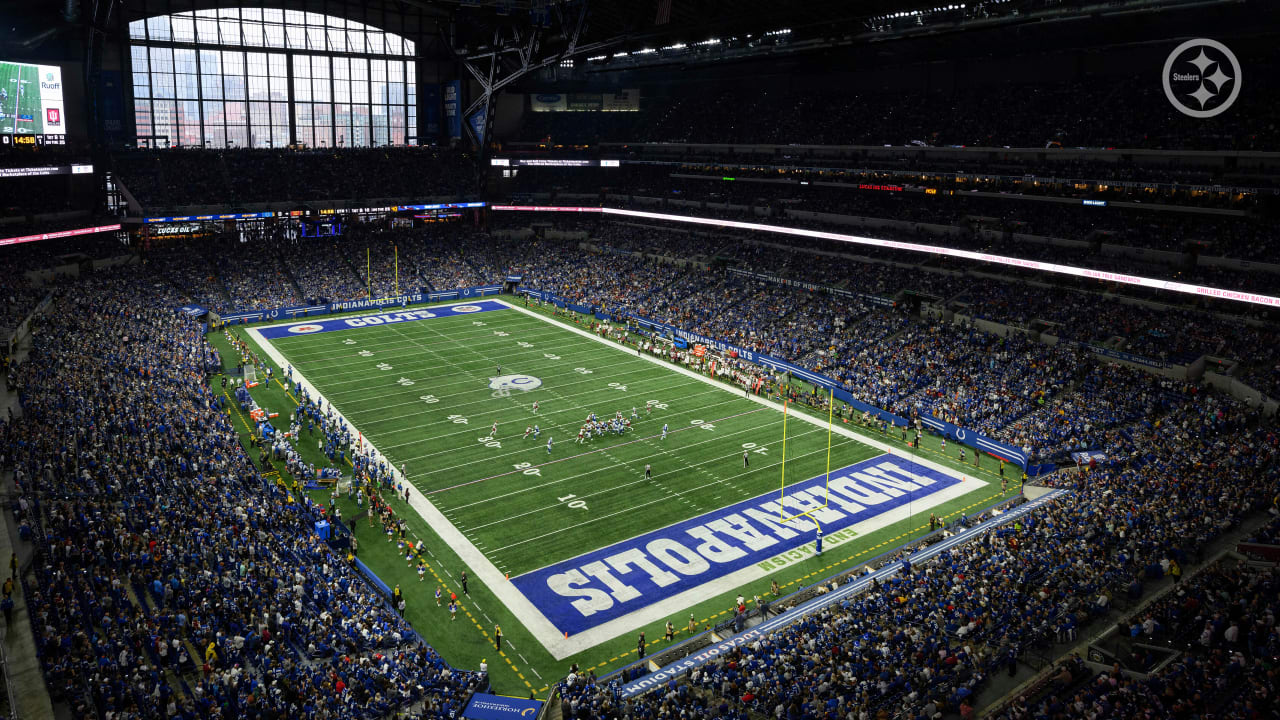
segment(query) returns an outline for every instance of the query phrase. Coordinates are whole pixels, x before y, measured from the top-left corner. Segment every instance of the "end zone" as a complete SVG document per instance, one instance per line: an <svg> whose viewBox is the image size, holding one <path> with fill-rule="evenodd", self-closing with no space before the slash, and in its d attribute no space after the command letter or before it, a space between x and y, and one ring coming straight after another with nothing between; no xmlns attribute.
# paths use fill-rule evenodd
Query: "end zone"
<svg viewBox="0 0 1280 720"><path fill-rule="evenodd" d="M760 563L778 555L777 549L751 560L750 564L675 594L652 595L644 606L619 608L594 625L570 624L580 630L563 629L547 615L548 611L560 617L571 604L565 602L557 609L546 603L548 590L533 590L528 581L512 582L415 487L410 485L410 505L522 624L556 660L564 659L669 616L673 612L693 605L715 594L731 591L768 573ZM459 305L352 316L306 323L290 322L245 329L279 368L291 364L271 343L271 339L403 322L504 309L510 309L624 352L617 344L585 330L501 300L480 300ZM900 454L894 455L890 446L837 425L833 432L887 453L841 471L865 475L867 468L883 463L933 481L928 493L915 496L924 486L918 483L910 495L922 498L921 510L986 486L986 482L970 476L964 484L953 470L923 458L914 458L915 467ZM914 506L899 504L875 511L873 519L853 514L839 527L861 533L858 523L873 522L879 527L907 518ZM741 397L741 389L642 353L647 361ZM322 396L295 366L293 378L316 397ZM803 412L792 416L825 429L828 423ZM782 413L781 404L753 395L751 401ZM289 327L321 325L320 331L290 332ZM798 538L786 551L811 543L811 538ZM360 430L342 416L341 408L335 405L332 409L353 429ZM699 525L697 518L676 525ZM381 455L381 451L365 437L366 444ZM769 495L743 503L766 502ZM607 557L610 549L601 549L594 552ZM844 498L853 503L860 503L853 495ZM804 502L804 496L796 493L796 501ZM520 577L536 576L541 570ZM622 544L634 543L645 535Z"/></svg>

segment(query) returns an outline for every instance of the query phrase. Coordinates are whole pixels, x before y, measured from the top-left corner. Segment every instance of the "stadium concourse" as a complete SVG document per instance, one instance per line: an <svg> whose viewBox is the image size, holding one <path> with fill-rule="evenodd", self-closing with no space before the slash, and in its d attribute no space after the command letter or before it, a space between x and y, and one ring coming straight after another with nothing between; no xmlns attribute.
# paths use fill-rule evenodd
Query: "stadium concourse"
<svg viewBox="0 0 1280 720"><path fill-rule="evenodd" d="M899 310L712 270L679 268L629 251L683 258L730 257L741 266L831 285L857 283L887 297L926 281L942 295L976 298L1020 292L1020 281L945 275L868 261L839 268L807 254L818 248L765 246L733 233L698 238L661 226L567 223L612 253L584 250L577 240L507 240L473 229L355 230L348 243L274 236L250 239L247 262L225 260L218 247L176 243L141 251L135 264L61 284L24 361L11 371L21 402L4 428L5 467L13 470L20 536L35 553L23 590L50 693L77 714L133 712L141 716L382 716L397 709L428 717L450 717L484 678L449 668L343 559L307 531L324 509L298 505L239 448L224 398L201 381L216 357L194 321L167 309L194 302L222 310L315 298L350 299L396 282L382 262L372 278L359 273L361 250L397 243L400 280L432 289L522 274L525 284L603 308L627 310L788 359L838 377L860 400L908 415L924 411L963 422L1053 461L1078 448L1102 452L1094 466L1048 480L1074 491L1008 533L992 533L634 699L615 700L619 679L574 672L560 685L564 717L929 717L933 711L970 715L983 691L1019 661L1143 601L1151 580L1191 566L1215 541L1274 502L1280 441L1270 417L1204 385L1107 362L1063 342L1051 347L1026 339L1016 320L1041 312L1025 302L974 306L1016 328L1008 333L908 316ZM1187 656L1141 683L1109 672L1094 682L1078 662L1065 665L1063 682L1041 688L999 711L1012 719L1062 711L1111 718L1259 707L1275 690L1269 663L1280 643L1267 603L1275 597L1272 571L1234 570L1229 563L1212 569L1233 579L1201 604L1183 603L1161 627L1141 630L1158 641L1203 628ZM1274 367L1274 343L1254 341L1261 329L1190 308L1177 311L1217 339L1214 350L1260 368ZM1163 317L1083 290L1062 289L1076 307L1108 306L1109 322L1137 333ZM1185 322L1160 347L1198 349L1192 323ZM1169 690L1208 675L1225 679L1197 694Z"/></svg>

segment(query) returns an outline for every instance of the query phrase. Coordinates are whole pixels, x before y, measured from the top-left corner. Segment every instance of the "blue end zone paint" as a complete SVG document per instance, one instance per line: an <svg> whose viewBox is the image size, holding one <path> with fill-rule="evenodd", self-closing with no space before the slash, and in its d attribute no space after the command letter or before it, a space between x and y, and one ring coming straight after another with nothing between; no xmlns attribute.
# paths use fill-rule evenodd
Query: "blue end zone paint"
<svg viewBox="0 0 1280 720"><path fill-rule="evenodd" d="M891 563L868 575L862 575L833 592L819 596L787 612L717 644L669 664L642 678L623 685L617 692L618 698L625 699L645 692L708 662L730 653L735 649L748 645L765 636L835 603L845 601L864 591L874 582L883 582L902 571L902 563ZM1069 493L1064 490L1055 490L1043 496L909 556L911 563L917 566L941 553L974 540L983 533L1022 517ZM605 679L619 673L605 675Z"/></svg>
<svg viewBox="0 0 1280 720"><path fill-rule="evenodd" d="M922 499L962 481L893 455L884 455L831 472L829 505L824 509L826 475L788 486L783 507L779 505L778 492L771 492L511 579L514 584L560 631L575 634L779 555L792 554L795 561L810 556L816 537L816 526L805 517L780 524L780 511L788 517L811 510L827 537L898 507Z"/></svg>
<svg viewBox="0 0 1280 720"><path fill-rule="evenodd" d="M489 300L481 300L473 302L447 306L418 309L395 310L360 316L307 322L263 328L259 331L264 339L276 339L358 328L378 326L442 317L447 317L509 309L505 304Z"/></svg>

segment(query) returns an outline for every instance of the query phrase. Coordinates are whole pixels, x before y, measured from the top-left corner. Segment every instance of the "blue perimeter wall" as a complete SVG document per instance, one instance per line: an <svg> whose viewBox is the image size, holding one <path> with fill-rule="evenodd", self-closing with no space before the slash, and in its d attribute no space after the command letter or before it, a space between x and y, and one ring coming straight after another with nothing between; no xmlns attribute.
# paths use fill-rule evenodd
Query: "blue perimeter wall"
<svg viewBox="0 0 1280 720"><path fill-rule="evenodd" d="M833 392L836 399L849 405L858 411L869 413L878 419L886 420L896 426L910 425L907 419L858 400L845 390L840 382L828 377L802 368L788 362L703 335L627 312L626 316L612 315L616 320L633 321L645 330L705 345L716 351L733 353L740 359L777 371L785 372L796 378ZM1027 470L1029 457L1022 450L979 433L923 413L920 418L924 424L946 437L1008 461ZM574 304L552 293L521 287L518 292L578 313L591 314L602 319L611 315L597 307Z"/></svg>

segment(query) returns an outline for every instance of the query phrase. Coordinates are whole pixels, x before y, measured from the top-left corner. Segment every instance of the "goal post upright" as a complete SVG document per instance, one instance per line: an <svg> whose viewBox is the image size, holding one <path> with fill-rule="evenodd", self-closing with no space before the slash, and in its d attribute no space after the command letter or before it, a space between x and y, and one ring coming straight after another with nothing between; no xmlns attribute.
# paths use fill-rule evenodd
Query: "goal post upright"
<svg viewBox="0 0 1280 720"><path fill-rule="evenodd" d="M831 388L829 398L827 465L824 481L824 499L822 505L802 512L787 516L785 510L785 480L786 440L788 405L788 401L784 399L784 405L782 455L781 465L782 469L779 502L779 514L780 522L785 523L801 517L808 517L815 525L819 525L817 518L812 515L813 511L829 507L829 487L833 439L834 399L834 388Z"/></svg>
<svg viewBox="0 0 1280 720"><path fill-rule="evenodd" d="M783 522L787 522L783 503L785 499L785 474L786 452L786 439L787 421L789 401L784 396L783 409L782 448L780 490L779 511L779 515Z"/></svg>
<svg viewBox="0 0 1280 720"><path fill-rule="evenodd" d="M823 507L827 507L829 503L829 483L831 467L831 458L833 434L834 391L834 387L830 390L829 405L827 466L824 485L824 502Z"/></svg>

